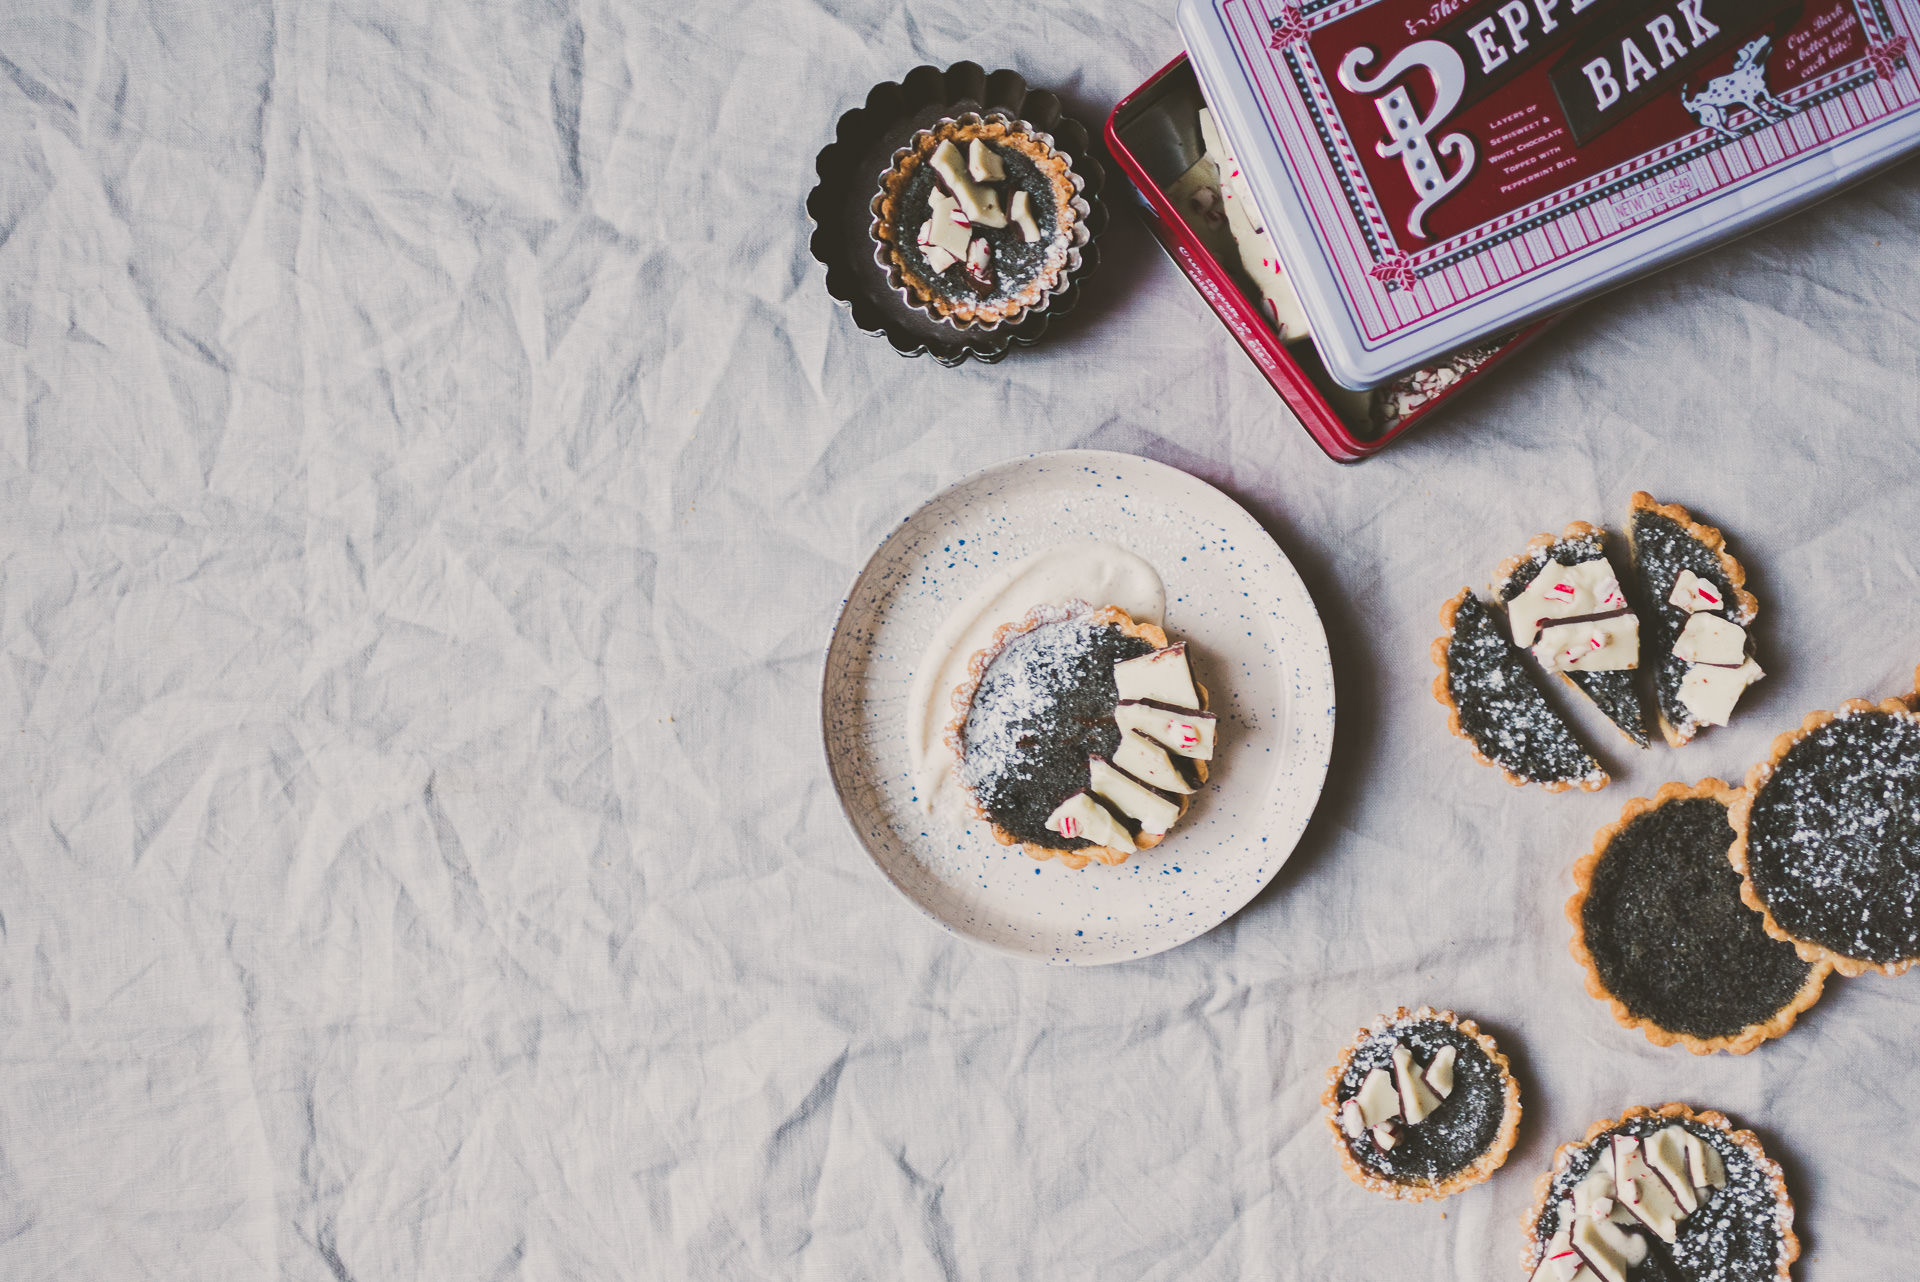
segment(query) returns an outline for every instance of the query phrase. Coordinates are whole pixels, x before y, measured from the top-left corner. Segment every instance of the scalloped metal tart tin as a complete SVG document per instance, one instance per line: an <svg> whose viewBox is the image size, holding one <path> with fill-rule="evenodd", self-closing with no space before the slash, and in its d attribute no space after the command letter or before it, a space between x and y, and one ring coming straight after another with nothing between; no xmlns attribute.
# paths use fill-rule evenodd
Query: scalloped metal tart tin
<svg viewBox="0 0 1920 1282"><path fill-rule="evenodd" d="M817 183L805 203L813 231L809 248L825 268L828 293L849 312L860 331L885 338L902 356L932 355L939 363L953 367L969 359L992 363L1014 348L1039 342L1052 320L1067 313L1078 301L1082 283L1099 261L1098 238L1108 218L1100 195L1105 176L1082 125L1065 115L1055 94L1029 89L1020 74L1006 69L987 72L971 61L945 68L918 66L898 82L885 82L870 89L864 105L842 115L834 138L816 157ZM996 325L959 326L913 304L902 282L889 279L884 250L874 237L874 200L899 151L919 132L971 113L1015 125L1045 139L1068 160L1086 211L1075 215L1087 238L1077 248L1078 257L1044 301Z"/></svg>

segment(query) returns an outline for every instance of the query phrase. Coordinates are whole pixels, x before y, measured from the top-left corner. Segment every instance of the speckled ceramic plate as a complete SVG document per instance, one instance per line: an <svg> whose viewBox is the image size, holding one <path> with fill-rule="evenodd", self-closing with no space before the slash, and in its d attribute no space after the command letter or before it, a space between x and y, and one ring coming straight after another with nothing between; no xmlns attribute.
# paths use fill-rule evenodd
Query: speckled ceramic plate
<svg viewBox="0 0 1920 1282"><path fill-rule="evenodd" d="M1100 451L1063 451L997 464L944 491L906 519L875 552L849 591L827 650L821 703L827 763L849 823L881 871L915 906L956 935L1002 951L1059 964L1100 964L1147 956L1186 942L1232 916L1272 878L1294 849L1321 792L1332 746L1336 703L1328 647L1320 618L1298 574L1268 534L1230 498L1195 477L1140 457ZM1043 549L1077 538L1120 543L1153 563L1166 585L1168 634L1186 642L1222 723L1211 779L1165 842L1117 867L1090 866L1078 872L995 843L983 823L948 827L919 806L910 766L908 711L917 662L940 622L987 577Z"/></svg>

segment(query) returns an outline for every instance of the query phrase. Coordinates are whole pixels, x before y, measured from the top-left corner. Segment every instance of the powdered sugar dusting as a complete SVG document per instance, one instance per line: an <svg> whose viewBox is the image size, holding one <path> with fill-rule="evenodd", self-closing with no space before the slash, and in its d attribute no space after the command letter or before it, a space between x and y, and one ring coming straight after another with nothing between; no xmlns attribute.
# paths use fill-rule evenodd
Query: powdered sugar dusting
<svg viewBox="0 0 1920 1282"><path fill-rule="evenodd" d="M1727 1131L1695 1119L1654 1115L1632 1118L1579 1148L1568 1151L1554 1173L1547 1202L1534 1231L1543 1244L1558 1230L1562 1205L1608 1145L1613 1134L1643 1138L1671 1125L1681 1126L1714 1148L1725 1169L1726 1187L1705 1192L1700 1208L1681 1222L1674 1244L1667 1246L1645 1230L1635 1230L1649 1245L1649 1266L1657 1262L1670 1265L1668 1273L1648 1272L1647 1276L1676 1276L1690 1282L1763 1282L1777 1276L1786 1249L1783 1229L1791 1225L1791 1208L1781 1198L1778 1167L1769 1159L1735 1142Z"/></svg>
<svg viewBox="0 0 1920 1282"><path fill-rule="evenodd" d="M1920 716L1874 710L1841 715L1809 732L1790 749L1759 788L1749 814L1748 865L1754 885L1777 922L1790 934L1859 961L1890 963L1920 955Z"/></svg>
<svg viewBox="0 0 1920 1282"><path fill-rule="evenodd" d="M1572 731L1540 694L1499 622L1477 598L1468 593L1456 611L1454 632L1447 650L1448 684L1458 713L1460 727L1482 753L1513 775L1544 783L1598 782L1605 772L1575 739Z"/></svg>

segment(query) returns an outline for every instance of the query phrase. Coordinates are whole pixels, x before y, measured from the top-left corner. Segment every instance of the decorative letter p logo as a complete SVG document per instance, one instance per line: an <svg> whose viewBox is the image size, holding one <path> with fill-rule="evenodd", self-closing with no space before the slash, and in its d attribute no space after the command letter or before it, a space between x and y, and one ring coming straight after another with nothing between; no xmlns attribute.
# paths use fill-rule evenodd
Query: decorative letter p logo
<svg viewBox="0 0 1920 1282"><path fill-rule="evenodd" d="M1426 39L1401 49L1373 78L1366 77L1362 70L1378 56L1373 48L1362 46L1349 51L1339 67L1339 80L1349 91L1373 97L1390 137L1376 148L1381 157L1402 156L1404 167L1418 199L1406 223L1411 235L1425 240L1424 217L1434 205L1458 188L1471 172L1476 158L1471 139L1459 132L1440 137L1438 152L1459 158L1459 165L1449 177L1428 138L1460 102L1467 78L1461 55L1445 43ZM1418 116L1404 84L1382 95L1378 91L1418 66L1431 76L1434 104L1425 117Z"/></svg>

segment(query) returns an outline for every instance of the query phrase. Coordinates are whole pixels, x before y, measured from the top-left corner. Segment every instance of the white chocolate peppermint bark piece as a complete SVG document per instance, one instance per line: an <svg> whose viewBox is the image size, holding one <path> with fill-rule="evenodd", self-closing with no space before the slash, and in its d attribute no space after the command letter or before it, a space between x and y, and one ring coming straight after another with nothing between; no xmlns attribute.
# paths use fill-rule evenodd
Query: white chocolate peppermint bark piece
<svg viewBox="0 0 1920 1282"><path fill-rule="evenodd" d="M1597 1282L1592 1271L1586 1269L1578 1254L1571 1246L1570 1235L1573 1217L1571 1207L1563 1208L1560 1226L1544 1249L1540 1262L1529 1282Z"/></svg>
<svg viewBox="0 0 1920 1282"><path fill-rule="evenodd" d="M1121 701L1152 701L1184 709L1199 710L1200 702L1192 679L1184 641L1149 654L1115 663L1114 676Z"/></svg>
<svg viewBox="0 0 1920 1282"><path fill-rule="evenodd" d="M1668 599L1670 604L1690 612L1723 610L1726 604L1716 587L1709 581L1696 576L1691 570L1681 569Z"/></svg>
<svg viewBox="0 0 1920 1282"><path fill-rule="evenodd" d="M1007 217L1000 205L998 194L992 189L976 182L967 169L965 158L950 138L942 141L932 154L930 162L971 222L990 228L1007 227Z"/></svg>
<svg viewBox="0 0 1920 1282"><path fill-rule="evenodd" d="M1180 816L1180 804L1145 784L1103 758L1095 756L1089 759L1091 789L1124 814L1139 823L1142 834L1157 836L1166 833Z"/></svg>
<svg viewBox="0 0 1920 1282"><path fill-rule="evenodd" d="M1451 1045L1442 1045L1425 1071L1425 1077L1428 1084L1441 1099L1449 1097L1453 1090L1456 1049Z"/></svg>
<svg viewBox="0 0 1920 1282"><path fill-rule="evenodd" d="M1507 602L1509 626L1515 645L1531 649L1539 638L1540 629L1555 620L1576 621L1598 620L1602 616L1632 617L1609 562L1600 557L1569 566L1552 561L1544 565L1524 589ZM1635 653L1637 657L1637 619L1635 625Z"/></svg>
<svg viewBox="0 0 1920 1282"><path fill-rule="evenodd" d="M970 242L965 261L967 275L977 283L983 286L991 286L989 266L991 255L991 246L985 238L977 237Z"/></svg>
<svg viewBox="0 0 1920 1282"><path fill-rule="evenodd" d="M1670 1126L1645 1138L1643 1149L1647 1165L1663 1180L1683 1213L1690 1214L1699 1208L1700 1199L1687 1168L1686 1148L1683 1137L1689 1135L1683 1127Z"/></svg>
<svg viewBox="0 0 1920 1282"><path fill-rule="evenodd" d="M1128 854L1136 853L1137 848L1125 826L1089 792L1083 790L1075 793L1059 805L1046 821L1046 828L1065 837L1081 839Z"/></svg>
<svg viewBox="0 0 1920 1282"><path fill-rule="evenodd" d="M1360 1109L1364 1125L1370 1128L1381 1123L1400 1116L1401 1102L1391 1074L1386 1068L1374 1068L1364 1079L1360 1089L1353 1098Z"/></svg>
<svg viewBox="0 0 1920 1282"><path fill-rule="evenodd" d="M1691 614L1672 648L1675 656L1690 663L1700 663L1737 667L1744 661L1747 636L1745 629L1715 614L1702 612Z"/></svg>
<svg viewBox="0 0 1920 1282"><path fill-rule="evenodd" d="M951 195L936 188L930 196L931 219L922 229L931 245L947 255L949 266L965 257L971 238L971 223Z"/></svg>
<svg viewBox="0 0 1920 1282"><path fill-rule="evenodd" d="M968 156L968 175L977 182L984 183L1004 180L1007 176L1002 158L981 139L976 138L970 141Z"/></svg>
<svg viewBox="0 0 1920 1282"><path fill-rule="evenodd" d="M1686 1214L1665 1182L1654 1172L1646 1161L1639 1141L1630 1137L1615 1135L1612 1142L1615 1183L1619 1202L1662 1241L1671 1244L1676 1238L1680 1222Z"/></svg>
<svg viewBox="0 0 1920 1282"><path fill-rule="evenodd" d="M1626 1232L1608 1220L1579 1217L1574 1220L1569 1235L1569 1242L1585 1266L1604 1282L1628 1282L1628 1269L1642 1262L1646 1256L1646 1243L1637 1235Z"/></svg>
<svg viewBox="0 0 1920 1282"><path fill-rule="evenodd" d="M1135 730L1153 739L1175 754L1198 760L1211 760L1214 752L1217 722L1213 715L1151 700L1122 700L1116 708L1115 719L1123 730Z"/></svg>
<svg viewBox="0 0 1920 1282"><path fill-rule="evenodd" d="M916 240L925 255L932 270L937 273L943 272L959 261L956 256L936 243L933 237L934 222L930 218L922 227Z"/></svg>
<svg viewBox="0 0 1920 1282"><path fill-rule="evenodd" d="M1765 675L1759 665L1750 658L1736 668L1699 663L1692 664L1681 677L1678 698L1699 725L1722 726L1728 724L1733 709L1745 689ZM1695 614L1694 618L1709 617Z"/></svg>
<svg viewBox="0 0 1920 1282"><path fill-rule="evenodd" d="M1637 617L1629 612L1594 621L1564 624L1548 623L1541 631L1532 653L1548 672L1628 670L1638 666L1639 635Z"/></svg>
<svg viewBox="0 0 1920 1282"><path fill-rule="evenodd" d="M1112 759L1113 765L1144 783L1167 792L1186 795L1195 791L1162 747L1137 732L1123 730L1120 743Z"/></svg>
<svg viewBox="0 0 1920 1282"><path fill-rule="evenodd" d="M1027 243L1036 243L1041 235L1038 223L1033 213L1032 201L1026 190L1020 189L1015 191L1011 201L1009 214L1012 222L1020 229L1023 241Z"/></svg>
<svg viewBox="0 0 1920 1282"><path fill-rule="evenodd" d="M1434 1092L1414 1062L1409 1047L1398 1045L1391 1051L1396 1089L1400 1097L1402 1114L1410 1126L1422 1122L1440 1106L1441 1100Z"/></svg>

